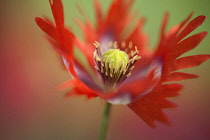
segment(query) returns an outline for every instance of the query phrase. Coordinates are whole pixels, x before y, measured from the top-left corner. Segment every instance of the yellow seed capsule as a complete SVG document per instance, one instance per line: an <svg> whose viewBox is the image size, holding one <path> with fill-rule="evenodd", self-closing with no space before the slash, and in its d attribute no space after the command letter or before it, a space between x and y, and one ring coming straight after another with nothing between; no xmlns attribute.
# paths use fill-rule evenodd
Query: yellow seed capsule
<svg viewBox="0 0 210 140"><path fill-rule="evenodd" d="M127 53L125 53L125 52L118 49L111 49L109 50L103 54L102 59L102 60L105 64L106 69L107 71L109 67L110 69L110 73L113 73L114 70L117 71L121 68L120 72L122 72L126 67L129 60Z"/></svg>

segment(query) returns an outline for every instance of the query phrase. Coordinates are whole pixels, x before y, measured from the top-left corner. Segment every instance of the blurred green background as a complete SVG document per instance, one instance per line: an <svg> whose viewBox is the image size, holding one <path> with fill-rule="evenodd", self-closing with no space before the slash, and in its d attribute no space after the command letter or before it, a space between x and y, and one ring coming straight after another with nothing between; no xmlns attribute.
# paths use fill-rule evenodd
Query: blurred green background
<svg viewBox="0 0 210 140"><path fill-rule="evenodd" d="M68 73L62 69L57 57L54 51L45 39L42 32L35 23L34 17L46 15L52 18L50 8L47 0L0 0L0 27L1 31L0 38L1 43L0 52L0 140L96 140L101 118L103 103L99 98L88 100L84 97L75 96L67 98L63 98L65 91L59 91L54 88L69 79ZM185 89L181 93L179 97L171 99L178 104L179 108L165 111L171 121L172 126L170 127L157 123L157 129L150 128L135 114L125 106L114 106L112 112L108 134L108 140L198 140L210 140L210 101L210 86L209 82L210 76L210 60L200 66L187 70L187 72L201 75L198 79L180 82L185 85ZM196 30L193 34L201 31L210 31L210 0L204 0L136 0L134 7L138 14L146 17L147 21L144 30L149 36L150 42L150 46L153 47L157 44L160 24L165 11L170 12L170 18L169 27L180 22L193 11L195 12L194 17L200 15L206 15L207 18L203 25ZM81 3L90 20L94 23L94 16L92 0L63 0L65 11L65 16L66 24L72 27L73 31L81 38L81 32L77 25L74 23L73 18L83 19L76 7L76 3ZM188 55L210 53L210 37L209 34L199 46L199 47L188 53ZM103 7L105 13L111 0L101 0Z"/></svg>

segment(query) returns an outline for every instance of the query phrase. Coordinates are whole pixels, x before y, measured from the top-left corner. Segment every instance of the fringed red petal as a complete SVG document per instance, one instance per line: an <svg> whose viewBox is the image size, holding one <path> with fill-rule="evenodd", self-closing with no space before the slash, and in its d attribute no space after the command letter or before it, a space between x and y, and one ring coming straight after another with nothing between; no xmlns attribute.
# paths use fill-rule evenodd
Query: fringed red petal
<svg viewBox="0 0 210 140"><path fill-rule="evenodd" d="M179 91L182 89L182 86L178 84L164 85L163 86L164 82L185 80L188 79L197 78L197 75L180 72L173 72L180 69L198 66L204 62L208 59L210 59L210 55L202 55L190 56L177 59L181 55L195 48L204 38L207 34L207 32L202 32L192 36L184 40L181 40L203 23L205 16L200 16L191 21L188 25L184 25L189 21L192 15L191 13L180 25L174 28L167 33L165 33L165 29L167 24L168 18L168 14L166 14L163 21L161 32L161 37L159 45L157 50L155 53L155 57L161 58L163 62L162 75L161 79L155 88L150 92L137 99L132 103L128 105L131 109L149 125L155 128L154 120L157 120L169 124L168 120L164 115L161 110L163 108L171 108L176 106L169 101L164 98L177 96ZM180 30L185 27L182 31Z"/></svg>
<svg viewBox="0 0 210 140"><path fill-rule="evenodd" d="M206 37L207 33L208 32L202 32L197 34L196 34L184 40L177 44L177 46L172 49L170 55L171 55L170 57L176 58L185 53L193 49Z"/></svg>
<svg viewBox="0 0 210 140"><path fill-rule="evenodd" d="M179 93L177 93L183 89L183 86L180 84L165 84L161 85L158 85L160 86L156 88L152 91L155 91L157 93L163 92L160 94L157 95L161 98L168 97L175 97L179 95Z"/></svg>
<svg viewBox="0 0 210 140"><path fill-rule="evenodd" d="M161 85L154 89L149 93L145 95L140 98L136 99L136 100L127 106L131 109L142 119L149 125L152 127L155 127L154 121L159 121L168 125L170 125L170 124L168 120L162 111L163 108L173 108L177 106L165 98L172 97L179 95L178 91L179 92L182 88L182 85L178 84L168 84L166 85Z"/></svg>
<svg viewBox="0 0 210 140"><path fill-rule="evenodd" d="M73 49L72 45L73 35L71 32L66 29L64 29L62 34L63 35L59 34L59 30L54 27L53 26L52 24L42 19L37 17L35 20L36 20L37 24L50 38L47 38L50 42L55 50L61 55L65 55L65 57L69 62L70 64L72 61L72 57ZM72 75L76 77L75 73L71 64L70 67L68 69L71 73Z"/></svg>
<svg viewBox="0 0 210 140"><path fill-rule="evenodd" d="M172 73L171 73L166 77L163 79L163 82L175 81L179 81L183 80L190 79L198 78L198 75L185 73L181 72L174 72Z"/></svg>
<svg viewBox="0 0 210 140"><path fill-rule="evenodd" d="M193 56L189 56L180 58L175 60L170 67L171 67L171 71L175 71L181 69L193 67L197 66L201 64L207 60L210 59L210 55L195 55Z"/></svg>
<svg viewBox="0 0 210 140"><path fill-rule="evenodd" d="M206 17L204 16L199 16L197 17L190 22L183 30L179 35L177 38L178 40L179 41L183 39L185 37L190 33L193 31L199 26L203 23Z"/></svg>
<svg viewBox="0 0 210 140"><path fill-rule="evenodd" d="M168 22L169 14L170 13L166 13L164 16L162 23L160 34L160 39L163 39L165 37L166 27Z"/></svg>
<svg viewBox="0 0 210 140"><path fill-rule="evenodd" d="M128 1L122 0L114 0L114 1L111 6L108 13L106 21L106 27L110 28L113 32L114 30L114 34L118 36L123 30L126 27L130 20L130 15L128 15L130 9L133 2L133 0L126 0ZM119 16L120 18L120 23L119 20Z"/></svg>
<svg viewBox="0 0 210 140"><path fill-rule="evenodd" d="M64 27L64 21L63 6L61 0L49 0L50 5L52 10L53 16L55 20L56 24L56 26L59 30L60 32Z"/></svg>
<svg viewBox="0 0 210 140"><path fill-rule="evenodd" d="M64 27L64 21L63 6L61 0L49 0L49 1L52 11L56 25L56 27L53 27L52 23L46 22L50 20L47 19L46 21L40 18L36 18L36 21L39 27L53 39L60 45L62 51L67 54L72 55L73 51L72 46L72 41L74 37L73 34Z"/></svg>
<svg viewBox="0 0 210 140"><path fill-rule="evenodd" d="M192 17L194 13L193 11L185 20L183 20L179 26L178 31L179 31L185 26L188 21L189 23L189 21Z"/></svg>
<svg viewBox="0 0 210 140"><path fill-rule="evenodd" d="M51 8L54 19L56 24L56 28L58 33L59 38L59 42L58 42L62 50L62 52L63 50L66 56L66 54L70 55L68 57L72 56L73 50L73 41L74 35L68 30L64 27L64 19L63 6L61 0L49 0L49 1ZM58 41L57 39L56 41Z"/></svg>
<svg viewBox="0 0 210 140"><path fill-rule="evenodd" d="M64 25L64 21L63 6L61 0L49 0L50 5L52 10L53 15L56 25L56 27L53 26L52 21L51 23L48 19L44 20L40 18L36 18L36 21L38 25L50 38L48 38L52 45L61 57L62 61L63 60L65 67L70 73L74 78L74 82L70 82L75 85L75 86L72 91L77 92L82 92L82 89L84 89L83 94L85 94L89 97L90 95L90 97L94 96L90 93L93 92L89 89L80 81L79 80L76 73L74 69L73 61L76 61L73 59L75 59L73 55L73 45L75 38L71 31L68 30Z"/></svg>
<svg viewBox="0 0 210 140"><path fill-rule="evenodd" d="M43 32L44 32L53 39L56 39L54 40L59 41L57 40L58 38L58 33L55 27L54 28L51 24L44 20L38 17L35 18L37 24L41 29Z"/></svg>

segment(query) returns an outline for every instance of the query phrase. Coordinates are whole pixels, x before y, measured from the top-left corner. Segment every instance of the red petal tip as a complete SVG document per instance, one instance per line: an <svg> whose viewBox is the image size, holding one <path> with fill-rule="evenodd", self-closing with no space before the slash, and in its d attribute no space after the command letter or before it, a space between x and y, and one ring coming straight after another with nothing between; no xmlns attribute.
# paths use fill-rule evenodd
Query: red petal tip
<svg viewBox="0 0 210 140"><path fill-rule="evenodd" d="M203 32L205 38L206 35L208 35L208 32L206 31Z"/></svg>
<svg viewBox="0 0 210 140"><path fill-rule="evenodd" d="M205 21L206 17L207 16L202 15L199 16L202 17Z"/></svg>
<svg viewBox="0 0 210 140"><path fill-rule="evenodd" d="M200 25L205 21L206 17L207 16L201 15L195 18L196 19L200 20Z"/></svg>
<svg viewBox="0 0 210 140"><path fill-rule="evenodd" d="M36 23L42 18L36 17L35 19Z"/></svg>
<svg viewBox="0 0 210 140"><path fill-rule="evenodd" d="M208 32L206 31L200 33L200 38L204 39L208 34Z"/></svg>

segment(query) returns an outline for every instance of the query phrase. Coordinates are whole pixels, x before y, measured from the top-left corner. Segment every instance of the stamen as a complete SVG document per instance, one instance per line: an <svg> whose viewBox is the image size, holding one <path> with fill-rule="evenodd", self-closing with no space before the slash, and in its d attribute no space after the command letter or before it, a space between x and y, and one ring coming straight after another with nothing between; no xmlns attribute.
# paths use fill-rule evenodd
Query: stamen
<svg viewBox="0 0 210 140"><path fill-rule="evenodd" d="M130 73L129 73L125 76L128 77L132 74Z"/></svg>
<svg viewBox="0 0 210 140"><path fill-rule="evenodd" d="M136 45L135 47L135 51L138 55L139 51L137 49Z"/></svg>
<svg viewBox="0 0 210 140"><path fill-rule="evenodd" d="M96 64L95 69L100 73L101 77L102 78L105 85L105 89L107 93L108 92L111 90L114 90L116 86L120 85L125 79L131 75L131 71L133 70L134 66L134 64L137 60L141 58L141 57L137 55L138 53L137 47L135 45L135 50L131 50L132 48L132 42L129 42L128 46L126 48L126 43L125 41L121 42L121 48L125 48L124 51L122 51L118 49L118 45L116 41L112 42L110 42L108 46L110 49L102 55L101 56L100 45L96 40L94 44L96 47L96 49L93 54ZM129 54L128 56L128 52L130 52Z"/></svg>
<svg viewBox="0 0 210 140"><path fill-rule="evenodd" d="M136 66L133 66L128 70L132 71L130 70L134 70L132 69Z"/></svg>
<svg viewBox="0 0 210 140"><path fill-rule="evenodd" d="M107 47L112 48L113 43L111 42L109 42L109 46Z"/></svg>
<svg viewBox="0 0 210 140"><path fill-rule="evenodd" d="M100 45L100 43L96 41L95 42L99 47Z"/></svg>
<svg viewBox="0 0 210 140"><path fill-rule="evenodd" d="M132 58L134 55L134 51L132 49L130 54Z"/></svg>
<svg viewBox="0 0 210 140"><path fill-rule="evenodd" d="M98 48L100 46L96 43L93 43L96 48Z"/></svg>
<svg viewBox="0 0 210 140"><path fill-rule="evenodd" d="M125 51L127 54L129 50L129 48L126 48Z"/></svg>
<svg viewBox="0 0 210 140"><path fill-rule="evenodd" d="M97 71L100 71L98 67L96 65L95 68Z"/></svg>
<svg viewBox="0 0 210 140"><path fill-rule="evenodd" d="M129 44L128 48L131 49L132 47L132 42L129 42Z"/></svg>
<svg viewBox="0 0 210 140"><path fill-rule="evenodd" d="M123 48L125 48L126 44L126 42L125 41L121 42L122 49Z"/></svg>
<svg viewBox="0 0 210 140"><path fill-rule="evenodd" d="M105 75L108 76L108 72L106 70Z"/></svg>
<svg viewBox="0 0 210 140"><path fill-rule="evenodd" d="M115 40L113 47L115 49L119 48L118 47L117 42Z"/></svg>

